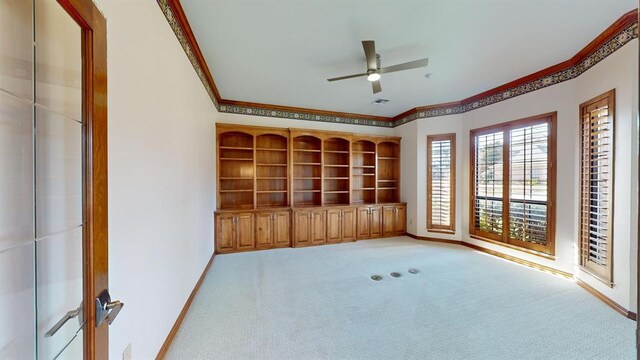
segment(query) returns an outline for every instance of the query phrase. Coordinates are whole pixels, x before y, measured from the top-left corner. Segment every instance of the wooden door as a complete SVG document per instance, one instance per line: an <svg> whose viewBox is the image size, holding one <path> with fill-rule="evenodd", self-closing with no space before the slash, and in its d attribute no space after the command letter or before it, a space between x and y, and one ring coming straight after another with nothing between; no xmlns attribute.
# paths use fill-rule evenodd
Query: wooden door
<svg viewBox="0 0 640 360"><path fill-rule="evenodd" d="M357 225L356 224L357 237L359 239L364 239L369 238L370 234L370 207L358 207L357 210L357 221L356 219Z"/></svg>
<svg viewBox="0 0 640 360"><path fill-rule="evenodd" d="M294 221L294 235L293 242L294 246L303 246L311 244L311 225L310 212L306 211L293 211Z"/></svg>
<svg viewBox="0 0 640 360"><path fill-rule="evenodd" d="M235 233L234 226L235 228L235 215L231 214L221 214L216 216L216 244L217 252L222 253L232 251L235 249L235 243L234 239Z"/></svg>
<svg viewBox="0 0 640 360"><path fill-rule="evenodd" d="M383 234L383 212L381 206L374 206L369 209L371 209L369 226L370 230L369 235L372 238L381 237Z"/></svg>
<svg viewBox="0 0 640 360"><path fill-rule="evenodd" d="M235 238L238 250L247 250L255 248L254 225L254 214L249 212L247 213L239 213L236 215L235 226L235 230L236 234Z"/></svg>
<svg viewBox="0 0 640 360"><path fill-rule="evenodd" d="M395 218L394 225L395 233L399 235L402 235L406 233L406 207L404 206L396 206L395 209Z"/></svg>
<svg viewBox="0 0 640 360"><path fill-rule="evenodd" d="M321 244L326 242L325 236L326 226L326 211L322 210L311 211L311 243L314 244Z"/></svg>
<svg viewBox="0 0 640 360"><path fill-rule="evenodd" d="M383 206L383 236L389 236L395 234L395 206Z"/></svg>
<svg viewBox="0 0 640 360"><path fill-rule="evenodd" d="M342 210L341 223L342 221L341 232L342 232L341 241L354 241L356 237L356 208L347 208Z"/></svg>
<svg viewBox="0 0 640 360"><path fill-rule="evenodd" d="M272 226L273 230L273 247L290 247L290 215L289 211L279 211L274 213Z"/></svg>
<svg viewBox="0 0 640 360"><path fill-rule="evenodd" d="M264 249L272 247L274 242L273 235L273 213L269 212L260 212L256 214L255 218L255 222L256 230L255 229L256 248Z"/></svg>
<svg viewBox="0 0 640 360"><path fill-rule="evenodd" d="M337 243L341 241L341 217L342 209L329 209L326 213L327 220L326 235L326 239L328 243Z"/></svg>

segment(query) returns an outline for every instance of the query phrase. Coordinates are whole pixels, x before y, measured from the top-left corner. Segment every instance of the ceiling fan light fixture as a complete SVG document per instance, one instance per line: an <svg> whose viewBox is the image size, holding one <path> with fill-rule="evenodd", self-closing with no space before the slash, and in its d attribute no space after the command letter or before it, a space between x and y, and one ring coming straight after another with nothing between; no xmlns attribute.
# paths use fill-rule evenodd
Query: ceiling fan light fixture
<svg viewBox="0 0 640 360"><path fill-rule="evenodd" d="M381 77L381 75L376 71L377 72L372 72L367 76L367 80L371 82L378 81Z"/></svg>

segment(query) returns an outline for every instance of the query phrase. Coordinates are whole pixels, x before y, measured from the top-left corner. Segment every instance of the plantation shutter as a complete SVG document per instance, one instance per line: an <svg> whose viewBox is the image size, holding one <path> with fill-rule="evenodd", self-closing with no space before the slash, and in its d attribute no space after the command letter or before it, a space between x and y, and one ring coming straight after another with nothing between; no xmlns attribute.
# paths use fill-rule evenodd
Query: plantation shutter
<svg viewBox="0 0 640 360"><path fill-rule="evenodd" d="M611 255L612 235L611 237L613 186L613 96L611 95L581 107L581 196L580 219L581 261L582 266L595 275L607 281L611 282Z"/></svg>
<svg viewBox="0 0 640 360"><path fill-rule="evenodd" d="M455 186L454 182L455 160L455 134L428 136L427 140L428 154L428 174L427 178L428 198L428 229L453 231L455 228L455 218L454 191Z"/></svg>
<svg viewBox="0 0 640 360"><path fill-rule="evenodd" d="M547 208L549 164L548 160L549 138L549 126L547 122L540 124L517 128L510 130L509 163L509 239L544 245L547 243Z"/></svg>
<svg viewBox="0 0 640 360"><path fill-rule="evenodd" d="M499 131L491 133L475 136L475 163L474 180L475 202L473 205L473 212L475 229L488 234L503 235L503 147L504 135L503 131Z"/></svg>

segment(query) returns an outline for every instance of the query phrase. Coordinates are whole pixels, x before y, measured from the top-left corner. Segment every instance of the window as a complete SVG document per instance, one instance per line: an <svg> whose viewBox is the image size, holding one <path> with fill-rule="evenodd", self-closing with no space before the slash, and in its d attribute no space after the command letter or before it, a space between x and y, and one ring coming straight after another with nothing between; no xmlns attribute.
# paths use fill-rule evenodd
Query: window
<svg viewBox="0 0 640 360"><path fill-rule="evenodd" d="M580 244L581 254L581 266L588 272L611 286L612 282L612 228L613 220L612 216L613 202L614 126L615 90L613 90L585 103L580 106L581 154Z"/></svg>
<svg viewBox="0 0 640 360"><path fill-rule="evenodd" d="M537 254L554 255L555 214L553 205L555 193L555 169L552 165L555 161L556 131L556 112L471 131L471 174L472 184L470 234L477 238L531 251Z"/></svg>
<svg viewBox="0 0 640 360"><path fill-rule="evenodd" d="M437 232L455 232L455 134L445 134L441 135L427 135L427 230Z"/></svg>

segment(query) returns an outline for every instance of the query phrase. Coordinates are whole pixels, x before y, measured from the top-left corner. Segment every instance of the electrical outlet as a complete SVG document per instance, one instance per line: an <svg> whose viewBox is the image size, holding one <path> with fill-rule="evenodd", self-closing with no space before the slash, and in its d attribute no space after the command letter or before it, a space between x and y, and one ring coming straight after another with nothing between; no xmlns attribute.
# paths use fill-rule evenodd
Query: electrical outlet
<svg viewBox="0 0 640 360"><path fill-rule="evenodd" d="M412 225L413 223L413 219L409 219L409 224Z"/></svg>
<svg viewBox="0 0 640 360"><path fill-rule="evenodd" d="M123 352L122 356L122 360L132 360L132 354L131 347L131 343L129 343Z"/></svg>

